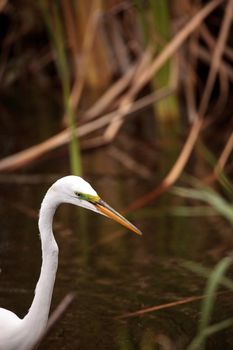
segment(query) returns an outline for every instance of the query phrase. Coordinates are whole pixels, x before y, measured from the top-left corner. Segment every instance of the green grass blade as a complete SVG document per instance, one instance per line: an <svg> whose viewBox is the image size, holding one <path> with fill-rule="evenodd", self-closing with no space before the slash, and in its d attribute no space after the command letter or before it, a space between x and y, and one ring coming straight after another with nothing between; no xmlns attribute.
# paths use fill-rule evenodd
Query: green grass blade
<svg viewBox="0 0 233 350"><path fill-rule="evenodd" d="M187 350L204 349L205 345L206 338L210 335L214 333L214 329L217 332L227 326L228 327L232 325L232 319L224 321L216 325L208 326L216 297L216 292L218 287L222 282L223 277L226 271L229 267L232 262L232 257L226 257L220 261L212 271L208 280L207 283L204 294L206 296L202 303L201 312L201 318L199 322L198 331L196 336L191 343L187 349Z"/></svg>
<svg viewBox="0 0 233 350"><path fill-rule="evenodd" d="M203 333L204 330L208 325L211 316L211 312L213 308L214 302L216 298L216 291L225 272L229 267L232 261L232 257L225 257L225 258L221 260L213 270L209 278L204 294L208 296L203 301L201 312L202 316L199 325L199 331Z"/></svg>
<svg viewBox="0 0 233 350"><path fill-rule="evenodd" d="M210 336L214 334L232 326L233 324L233 318L232 318L225 320L216 324L212 325L208 327L201 333L193 339L193 340L186 350L195 350L203 348L202 344L205 339Z"/></svg>
<svg viewBox="0 0 233 350"><path fill-rule="evenodd" d="M203 201L207 203L211 206L220 214L226 218L231 224L233 227L233 206L224 199L216 192L209 188L204 187L200 190L186 188L178 187L172 187L174 188L170 191L173 193L182 197L189 198L190 198Z"/></svg>
<svg viewBox="0 0 233 350"><path fill-rule="evenodd" d="M187 261L189 262L185 262L184 266L191 271L196 273L197 274L203 276L201 277L209 278L209 277L211 273L211 269L203 266L192 261ZM224 276L225 277L222 277L221 281L219 281L221 285L233 291L233 281L230 279Z"/></svg>

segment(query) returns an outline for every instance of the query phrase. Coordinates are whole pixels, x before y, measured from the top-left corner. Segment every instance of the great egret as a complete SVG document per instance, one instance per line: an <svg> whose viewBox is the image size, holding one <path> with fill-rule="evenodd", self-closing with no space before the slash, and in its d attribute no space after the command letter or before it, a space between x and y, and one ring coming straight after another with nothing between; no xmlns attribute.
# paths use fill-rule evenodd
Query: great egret
<svg viewBox="0 0 233 350"><path fill-rule="evenodd" d="M66 176L56 181L48 190L42 202L39 217L39 228L41 240L42 254L42 263L40 275L36 288L33 301L29 311L22 320L12 312L8 310L0 308L0 350L29 350L37 341L45 329L47 324L49 312L58 263L58 247L53 234L52 227L53 218L57 207L62 203L69 203L83 207L108 217L123 225L137 234L141 235L141 232L133 225L103 201L89 183L77 176Z"/></svg>

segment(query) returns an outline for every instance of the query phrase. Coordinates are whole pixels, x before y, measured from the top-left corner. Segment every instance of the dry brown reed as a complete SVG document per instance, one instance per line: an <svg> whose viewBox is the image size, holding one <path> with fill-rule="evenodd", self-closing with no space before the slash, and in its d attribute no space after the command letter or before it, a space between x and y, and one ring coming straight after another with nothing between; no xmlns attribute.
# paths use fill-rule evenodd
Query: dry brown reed
<svg viewBox="0 0 233 350"><path fill-rule="evenodd" d="M139 58L137 64L132 64L124 75L105 92L102 97L90 108L79 117L82 126L76 129L76 133L79 137L83 137L101 128L103 137L93 138L92 146L96 146L111 142L117 134L124 120L125 116L131 114L136 108L138 100L136 101L138 93L141 92L145 85L149 83L154 75L163 65L187 40L200 26L208 15L226 1L222 0L212 0L196 12L196 13L174 36L171 40L164 48L159 55L153 58L153 54L150 49L146 50ZM99 22L98 1L94 1L92 15L86 23L81 50L77 43L78 37L77 28L75 28L73 14L71 4L63 1L62 3L69 46L71 50L75 68L75 77L70 98L74 107L77 108L83 89L85 77L87 70L82 64L81 69L76 64L78 55L82 54L82 58L87 62L90 55L90 51L95 40L94 35ZM70 131L66 129L56 135L39 144L0 160L0 172L16 170L34 161L48 152L69 142L70 138ZM208 79L208 88L203 96L201 104L199 108L202 113L206 111L211 90L217 73L223 65L221 62L222 53L226 50L226 40L231 20L229 14L233 2L230 0L226 7L225 16L222 22L222 27L213 56L215 60L211 60L211 73ZM224 75L231 76L230 69L226 69L226 63L224 63ZM101 116L100 115L109 111L114 105L115 111ZM185 157L183 152L179 159ZM184 163L179 160L179 164ZM194 129L198 129L197 125ZM184 147L185 151L188 147ZM168 180L171 181L169 175Z"/></svg>
<svg viewBox="0 0 233 350"><path fill-rule="evenodd" d="M138 310L133 312L127 313L117 317L117 319L124 319L132 317L142 316L148 313L159 311L164 309L176 307L177 306L186 304L198 301L200 301L207 297L207 295L204 295L200 296L193 296L187 297L182 299L167 303L149 307ZM222 291L224 292L219 292L215 295L219 297L226 294L233 293L230 291Z"/></svg>

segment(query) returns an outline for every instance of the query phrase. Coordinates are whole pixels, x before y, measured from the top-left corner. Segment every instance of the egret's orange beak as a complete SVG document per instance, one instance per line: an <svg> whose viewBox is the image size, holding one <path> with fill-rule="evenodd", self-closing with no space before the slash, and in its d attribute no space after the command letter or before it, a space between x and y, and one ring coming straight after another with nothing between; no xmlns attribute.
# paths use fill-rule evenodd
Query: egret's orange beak
<svg viewBox="0 0 233 350"><path fill-rule="evenodd" d="M102 214L116 221L127 228L128 229L139 235L142 235L142 232L138 229L131 223L120 214L112 208L106 203L101 199L100 199L94 203L93 203Z"/></svg>

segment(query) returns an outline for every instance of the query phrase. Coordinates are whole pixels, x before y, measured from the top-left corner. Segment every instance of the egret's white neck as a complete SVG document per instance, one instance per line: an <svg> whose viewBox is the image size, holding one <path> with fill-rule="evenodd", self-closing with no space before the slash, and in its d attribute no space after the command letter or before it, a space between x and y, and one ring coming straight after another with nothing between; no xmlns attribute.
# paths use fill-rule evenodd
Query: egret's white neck
<svg viewBox="0 0 233 350"><path fill-rule="evenodd" d="M42 264L40 276L36 287L35 294L32 304L28 313L22 321L26 323L34 324L36 329L38 329L38 337L43 332L47 324L53 290L56 274L58 262L58 247L53 234L52 227L53 219L56 208L60 204L51 188L50 188L46 194L42 203L39 218L39 228L41 240L42 254Z"/></svg>
<svg viewBox="0 0 233 350"><path fill-rule="evenodd" d="M46 194L42 202L39 217L39 223L38 221L40 235L41 239L42 253L42 259L44 260L48 255L49 257L49 253L53 253L53 251L57 252L58 248L56 242L54 238L52 226L53 224L53 219L55 212L57 208L60 203L57 199L55 194L54 193L51 188L50 188Z"/></svg>

